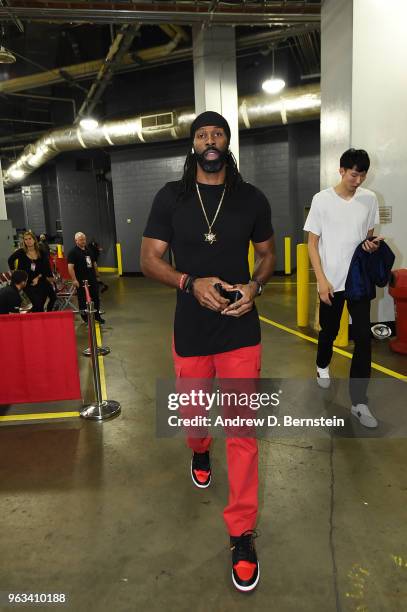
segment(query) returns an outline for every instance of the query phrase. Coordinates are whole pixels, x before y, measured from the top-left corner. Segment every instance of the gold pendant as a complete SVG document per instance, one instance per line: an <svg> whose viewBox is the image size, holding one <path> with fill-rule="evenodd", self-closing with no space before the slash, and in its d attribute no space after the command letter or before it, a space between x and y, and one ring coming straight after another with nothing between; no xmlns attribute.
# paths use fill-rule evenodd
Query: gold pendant
<svg viewBox="0 0 407 612"><path fill-rule="evenodd" d="M205 236L205 241L209 242L211 244L216 241L216 234L212 233L212 231L211 231L203 235Z"/></svg>

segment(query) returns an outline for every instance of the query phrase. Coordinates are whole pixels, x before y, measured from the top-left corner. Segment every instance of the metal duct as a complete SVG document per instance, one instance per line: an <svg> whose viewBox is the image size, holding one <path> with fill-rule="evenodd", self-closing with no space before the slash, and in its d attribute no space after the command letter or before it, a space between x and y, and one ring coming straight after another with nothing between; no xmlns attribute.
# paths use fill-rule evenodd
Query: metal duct
<svg viewBox="0 0 407 612"><path fill-rule="evenodd" d="M189 137L189 129L195 115L193 107L176 110L109 121L99 125L96 129L87 131L79 126L71 126L51 131L47 133L34 143L27 146L19 158L4 172L3 179L5 187L10 187L20 182L25 177L62 152L111 146L118 146L138 143L157 142ZM271 125L291 123L320 117L320 88L319 83L286 90L282 95L272 98L266 95L247 96L239 99L239 129L245 129L263 127Z"/></svg>

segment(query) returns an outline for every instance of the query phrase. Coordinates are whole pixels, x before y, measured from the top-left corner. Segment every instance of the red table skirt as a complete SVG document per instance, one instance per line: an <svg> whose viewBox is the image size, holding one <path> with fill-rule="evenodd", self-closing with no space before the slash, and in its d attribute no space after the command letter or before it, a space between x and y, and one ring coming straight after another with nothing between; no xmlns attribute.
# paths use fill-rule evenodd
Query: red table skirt
<svg viewBox="0 0 407 612"><path fill-rule="evenodd" d="M74 315L72 311L0 315L0 404L24 403L79 399L81 395L74 324Z"/></svg>

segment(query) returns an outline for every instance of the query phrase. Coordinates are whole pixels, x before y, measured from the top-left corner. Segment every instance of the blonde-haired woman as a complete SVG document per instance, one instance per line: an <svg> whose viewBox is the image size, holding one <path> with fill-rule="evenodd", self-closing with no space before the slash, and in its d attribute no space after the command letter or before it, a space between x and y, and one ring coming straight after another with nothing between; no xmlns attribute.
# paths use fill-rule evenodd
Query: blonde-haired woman
<svg viewBox="0 0 407 612"><path fill-rule="evenodd" d="M8 264L11 270L14 269L15 261L18 260L18 269L27 271L28 279L26 287L24 291L34 306L32 312L43 312L45 303L48 296L49 300L47 310L52 310L56 300L56 296L52 284L53 279L48 258L40 248L35 234L31 231L27 231L23 233L22 242L22 247L16 250L8 259Z"/></svg>

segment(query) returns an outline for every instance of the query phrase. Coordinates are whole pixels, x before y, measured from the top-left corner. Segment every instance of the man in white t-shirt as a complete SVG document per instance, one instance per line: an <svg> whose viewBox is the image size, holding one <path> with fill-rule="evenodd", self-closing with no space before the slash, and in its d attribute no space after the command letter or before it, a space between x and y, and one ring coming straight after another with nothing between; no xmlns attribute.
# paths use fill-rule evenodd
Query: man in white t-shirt
<svg viewBox="0 0 407 612"><path fill-rule="evenodd" d="M379 223L378 202L375 193L360 187L366 177L370 164L369 156L365 150L349 149L340 158L340 169L341 181L335 186L317 193L313 198L311 208L303 230L309 232L308 243L309 255L316 275L320 300L320 311L319 316L321 329L318 340L317 362L317 381L320 387L328 388L330 384L329 365L332 357L333 343L339 330L340 321L345 301L345 284L353 254L360 243L364 242L362 248L370 254L379 248L380 238L372 239L375 224ZM352 334L355 345L350 372L350 394L352 402L351 412L365 427L377 427L377 421L368 408L366 394L371 368L370 300L365 298L357 301L347 300L348 309L352 319Z"/></svg>

